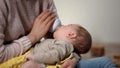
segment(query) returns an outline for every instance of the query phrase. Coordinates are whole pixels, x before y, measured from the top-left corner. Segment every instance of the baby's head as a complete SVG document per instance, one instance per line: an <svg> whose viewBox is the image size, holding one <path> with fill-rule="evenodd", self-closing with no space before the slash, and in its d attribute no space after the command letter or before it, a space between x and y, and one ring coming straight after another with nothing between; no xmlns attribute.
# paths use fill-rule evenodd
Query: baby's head
<svg viewBox="0 0 120 68"><path fill-rule="evenodd" d="M63 26L65 25L63 25L57 28L54 33L53 35L55 39L57 39L67 41L72 43L75 50L75 52L80 53L78 54L83 54L88 52L91 47L92 40L91 37L90 33L84 28L81 26L77 24L71 24L67 25Z"/></svg>

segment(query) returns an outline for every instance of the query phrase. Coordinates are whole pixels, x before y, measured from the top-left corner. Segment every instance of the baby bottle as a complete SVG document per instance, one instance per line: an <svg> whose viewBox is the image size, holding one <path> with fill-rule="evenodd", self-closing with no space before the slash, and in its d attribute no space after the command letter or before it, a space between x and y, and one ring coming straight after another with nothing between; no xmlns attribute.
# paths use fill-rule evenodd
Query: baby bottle
<svg viewBox="0 0 120 68"><path fill-rule="evenodd" d="M59 27L61 25L61 21L57 18L56 18L52 26L50 27L49 32L53 33L57 27ZM45 40L44 36L42 39L39 40L41 41Z"/></svg>
<svg viewBox="0 0 120 68"><path fill-rule="evenodd" d="M54 22L49 31L49 32L53 33L57 27L61 25L61 22L57 17Z"/></svg>

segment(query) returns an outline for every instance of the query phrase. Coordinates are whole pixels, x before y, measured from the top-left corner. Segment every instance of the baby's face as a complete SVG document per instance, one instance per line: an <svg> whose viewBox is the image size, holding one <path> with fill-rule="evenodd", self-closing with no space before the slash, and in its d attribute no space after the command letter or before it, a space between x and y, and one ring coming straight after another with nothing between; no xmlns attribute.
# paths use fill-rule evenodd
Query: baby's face
<svg viewBox="0 0 120 68"><path fill-rule="evenodd" d="M79 26L75 24L68 24L70 25L65 25L61 26L58 28L56 30L53 35L53 36L55 39L66 40L67 38L67 34L72 31L77 32L77 30Z"/></svg>

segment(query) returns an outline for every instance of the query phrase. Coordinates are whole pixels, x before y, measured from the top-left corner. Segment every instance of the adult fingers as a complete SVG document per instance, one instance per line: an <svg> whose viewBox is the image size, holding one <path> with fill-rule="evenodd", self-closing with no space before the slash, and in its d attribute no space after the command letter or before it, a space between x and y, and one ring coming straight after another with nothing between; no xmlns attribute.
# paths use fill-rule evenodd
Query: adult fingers
<svg viewBox="0 0 120 68"><path fill-rule="evenodd" d="M47 11L43 11L37 18L38 22L39 20L41 24L42 23L47 19L47 17L51 16L52 13L53 15L52 11L46 10Z"/></svg>
<svg viewBox="0 0 120 68"><path fill-rule="evenodd" d="M56 14L53 14L47 18L44 22L46 25L51 25L49 24L53 23L54 19L55 21Z"/></svg>

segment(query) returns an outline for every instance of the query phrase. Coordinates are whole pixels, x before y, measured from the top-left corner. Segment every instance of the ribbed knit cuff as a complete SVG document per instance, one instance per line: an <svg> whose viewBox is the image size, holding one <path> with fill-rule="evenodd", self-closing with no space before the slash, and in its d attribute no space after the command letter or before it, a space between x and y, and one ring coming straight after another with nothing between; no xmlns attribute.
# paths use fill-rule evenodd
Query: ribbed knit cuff
<svg viewBox="0 0 120 68"><path fill-rule="evenodd" d="M28 50L32 45L32 44L28 37L26 36L23 37L17 40L14 41L20 44L19 45L21 46L21 53L22 53Z"/></svg>

